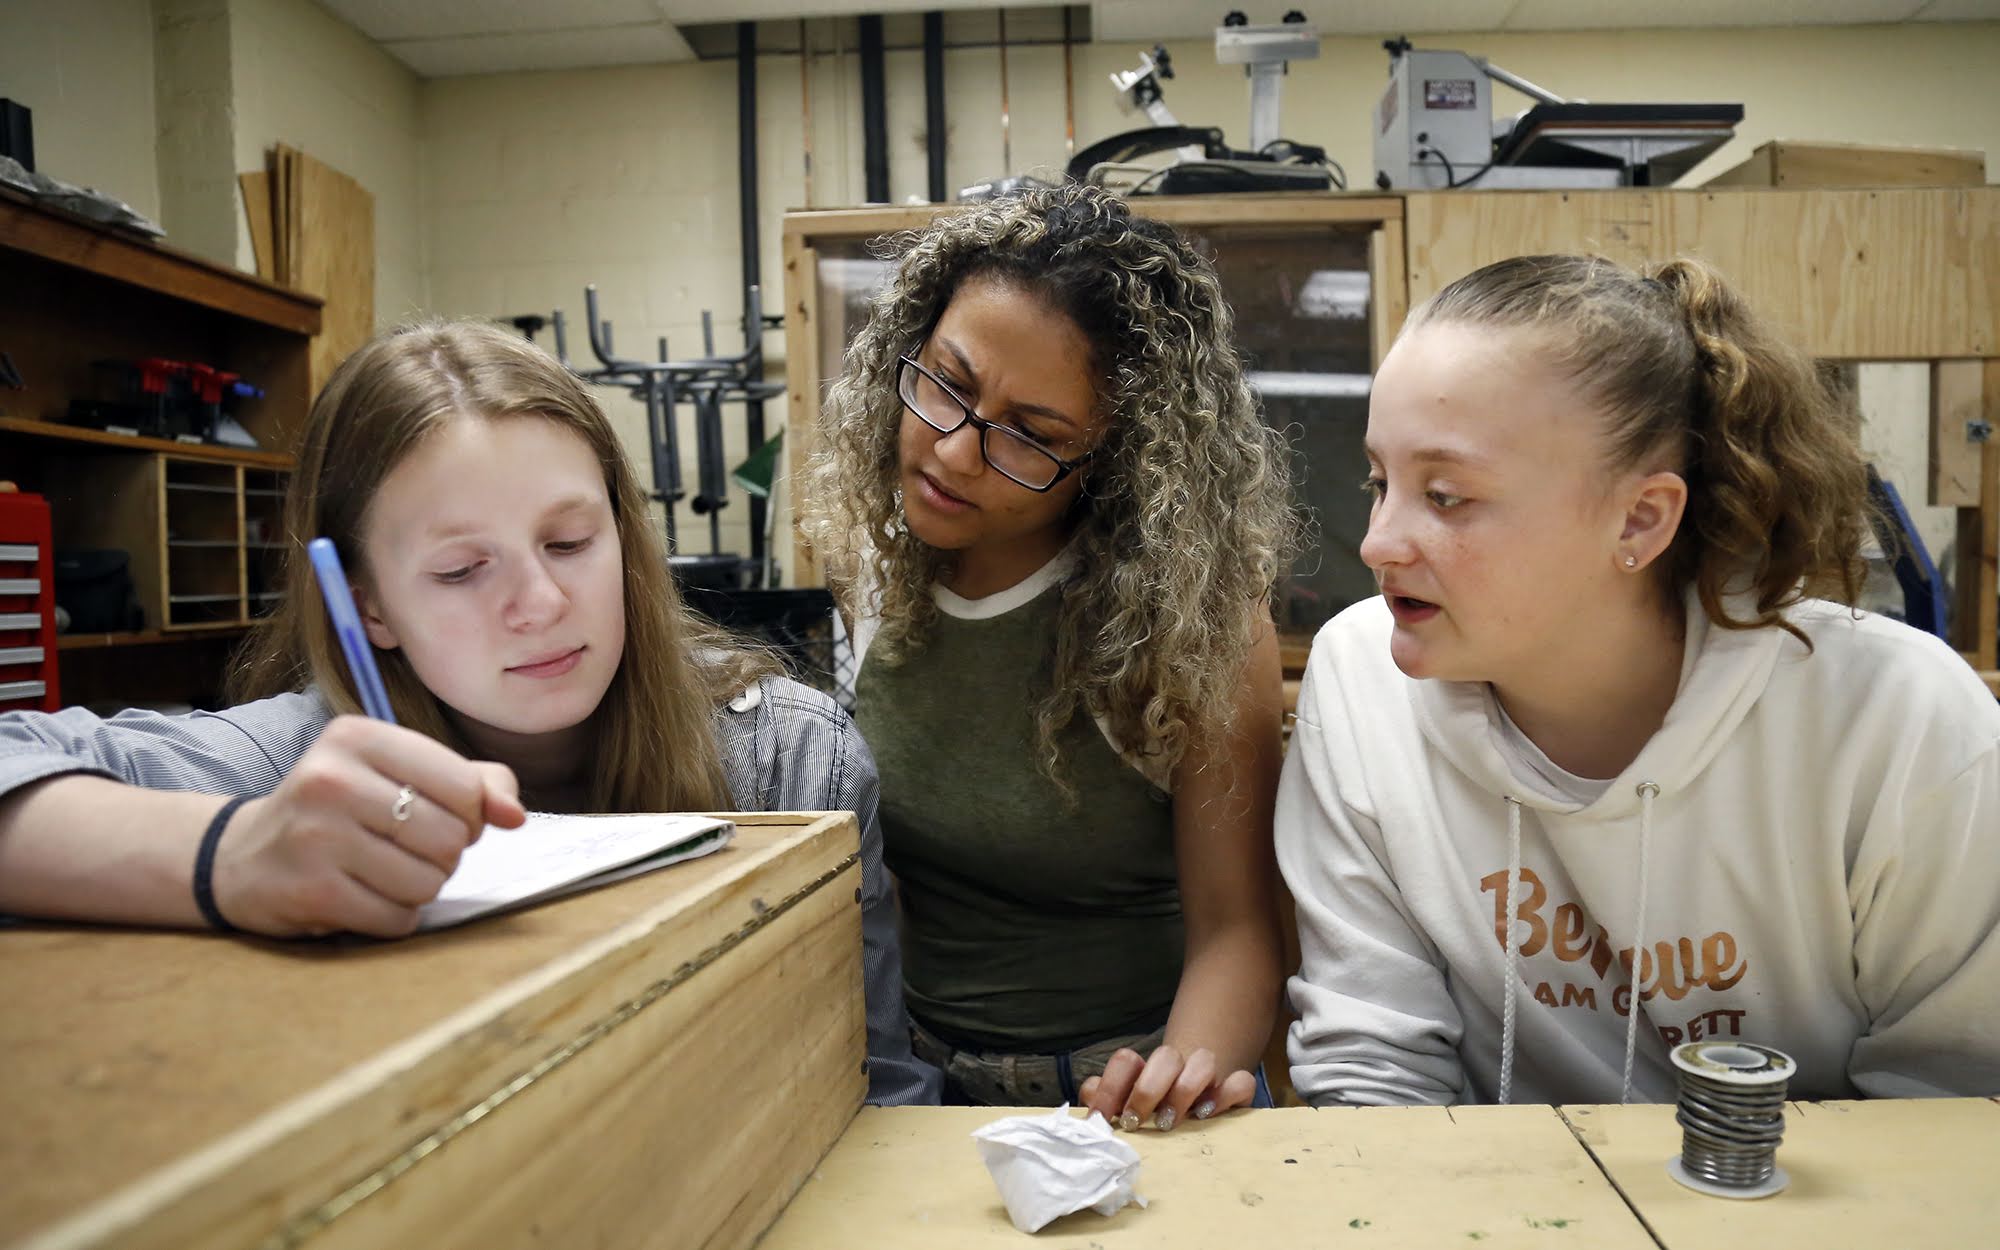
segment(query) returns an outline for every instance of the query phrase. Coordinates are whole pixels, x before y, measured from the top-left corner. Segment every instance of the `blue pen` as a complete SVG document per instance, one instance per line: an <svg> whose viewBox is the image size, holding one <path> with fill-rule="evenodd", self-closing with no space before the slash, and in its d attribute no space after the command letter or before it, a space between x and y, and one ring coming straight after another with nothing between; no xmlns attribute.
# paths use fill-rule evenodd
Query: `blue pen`
<svg viewBox="0 0 2000 1250"><path fill-rule="evenodd" d="M329 538L320 537L308 542L308 554L330 614L333 628L343 650L365 711L371 717L392 724L396 721L368 640L362 626L347 577L334 545Z"/></svg>

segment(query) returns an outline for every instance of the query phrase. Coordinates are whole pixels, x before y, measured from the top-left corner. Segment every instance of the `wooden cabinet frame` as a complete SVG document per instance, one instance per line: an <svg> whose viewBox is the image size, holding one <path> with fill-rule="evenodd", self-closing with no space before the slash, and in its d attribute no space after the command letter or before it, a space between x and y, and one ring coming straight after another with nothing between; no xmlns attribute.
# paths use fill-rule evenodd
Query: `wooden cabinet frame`
<svg viewBox="0 0 2000 1250"><path fill-rule="evenodd" d="M788 412L787 469L796 482L811 451L820 397L835 373L822 359L818 274L821 249L835 245L850 247L896 232L921 228L939 215L962 210L963 205L930 205L875 209L795 211L785 216L783 244ZM1373 358L1378 363L1406 311L1401 198L1379 195L1294 196L1290 195L1238 195L1143 199L1132 201L1135 213L1181 226L1373 226L1370 253ZM824 578L808 546L794 530L789 580L800 585L820 585Z"/></svg>
<svg viewBox="0 0 2000 1250"><path fill-rule="evenodd" d="M2000 694L2000 584L2000 436L1977 439L1978 423L2000 428L2000 187L1773 190L1767 189L1463 192L1378 195L1193 197L1134 201L1139 213L1185 225L1372 223L1374 354L1378 362L1410 308L1455 278L1495 259L1538 252L1594 252L1631 265L1697 255L1727 274L1758 310L1816 356L1833 362L1933 361L1932 473L1926 503L1959 508L1953 643ZM788 466L795 479L810 451L819 398L837 363L821 360L817 273L820 250L919 227L957 205L789 213L784 228L784 304L787 324ZM816 585L821 574L795 532L790 579Z"/></svg>

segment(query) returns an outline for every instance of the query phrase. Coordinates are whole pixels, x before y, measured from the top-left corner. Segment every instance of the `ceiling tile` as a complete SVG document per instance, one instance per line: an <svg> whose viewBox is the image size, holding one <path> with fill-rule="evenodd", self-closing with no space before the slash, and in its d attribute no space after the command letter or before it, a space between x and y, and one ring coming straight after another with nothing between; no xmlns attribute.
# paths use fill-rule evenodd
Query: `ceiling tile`
<svg viewBox="0 0 2000 1250"><path fill-rule="evenodd" d="M1930 0L1921 6L1914 15L1914 20L1925 21L1981 21L2000 20L2000 0Z"/></svg>
<svg viewBox="0 0 2000 1250"><path fill-rule="evenodd" d="M437 0L320 0L326 7L426 76L688 60L693 54L674 26L750 20L780 21L852 15L862 10L897 15L935 9L992 13L992 0L806 0ZM1254 21L1275 21L1286 8L1299 7L1326 36L1376 36L1509 31L1819 25L1898 22L2000 20L2000 0L1617 0L1341 0L1337 3L1277 0L1266 6L1242 6ZM1090 30L1096 42L1208 41L1231 0L1092 0Z"/></svg>
<svg viewBox="0 0 2000 1250"><path fill-rule="evenodd" d="M422 0L319 0L330 11L378 42L459 36L629 26L662 20L654 0L564 0L558 5L542 0Z"/></svg>
<svg viewBox="0 0 2000 1250"><path fill-rule="evenodd" d="M655 9L670 20L680 24L749 20L793 20L801 18L852 16L862 13L882 13L953 9L974 9L991 10L997 7L991 0L791 0L657 0Z"/></svg>
<svg viewBox="0 0 2000 1250"><path fill-rule="evenodd" d="M521 33L397 41L384 44L387 50L426 78L539 70L562 70L614 65L678 62L694 59L692 50L671 26L658 22L647 25L538 33Z"/></svg>
<svg viewBox="0 0 2000 1250"><path fill-rule="evenodd" d="M1240 5L1254 22L1277 22L1285 10L1296 7L1305 13L1322 35L1368 35L1457 30L1496 30L1517 0L1346 0L1336 5L1280 2L1261 6ZM1097 0L1093 5L1093 28L1099 41L1126 41L1148 43L1167 39L1209 39L1232 4L1198 0Z"/></svg>
<svg viewBox="0 0 2000 1250"><path fill-rule="evenodd" d="M1758 0L1754 3L1734 0L1519 0L1499 30L1553 30L1747 27L1888 23L1907 19L1924 0Z"/></svg>

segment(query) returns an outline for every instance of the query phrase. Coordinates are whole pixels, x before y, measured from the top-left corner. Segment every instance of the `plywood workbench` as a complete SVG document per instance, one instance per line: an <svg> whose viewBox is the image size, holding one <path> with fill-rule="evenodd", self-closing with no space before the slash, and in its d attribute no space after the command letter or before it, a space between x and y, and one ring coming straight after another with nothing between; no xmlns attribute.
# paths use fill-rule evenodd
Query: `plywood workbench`
<svg viewBox="0 0 2000 1250"><path fill-rule="evenodd" d="M865 1092L857 827L852 815L745 814L731 846L702 859L539 907L397 942L261 942L212 936L35 924L0 933L0 1246L245 1248L746 1245L766 1226L852 1118Z"/></svg>
<svg viewBox="0 0 2000 1250"><path fill-rule="evenodd" d="M744 815L734 845L711 857L544 906L402 943L264 943L202 935L35 925L0 932L0 1247L326 1248L330 1247L867 1248L1021 1246L968 1134L1007 1109L865 1108L856 830L851 816ZM1597 1250L1700 1247L1985 1246L2000 1223L2000 1104L1966 1101L1794 1104L1779 1157L1793 1186L1777 1199L1739 1204L1681 1190L1663 1170L1679 1143L1671 1106L1244 1110L1167 1134L1134 1133L1149 1208L1067 1217L1039 1235L1043 1243L1104 1248L1537 1246Z"/></svg>
<svg viewBox="0 0 2000 1250"><path fill-rule="evenodd" d="M1143 1157L1139 1191L1150 1203L1105 1217L1089 1212L1065 1217L1039 1232L1033 1244L1099 1250L1217 1247L1352 1247L1356 1250L1432 1250L1439 1247L1671 1250L1991 1247L2000 1228L2000 1194L1991 1183L2000 1148L2000 1105L1985 1099L1792 1104L1778 1158L1792 1179L1785 1193L1753 1203L1708 1197L1680 1187L1664 1169L1680 1145L1672 1106L1283 1109L1235 1113L1215 1122L1128 1137ZM1023 1246L968 1135L973 1128L1010 1112L975 1108L865 1108L760 1245L762 1250L865 1246L886 1250Z"/></svg>

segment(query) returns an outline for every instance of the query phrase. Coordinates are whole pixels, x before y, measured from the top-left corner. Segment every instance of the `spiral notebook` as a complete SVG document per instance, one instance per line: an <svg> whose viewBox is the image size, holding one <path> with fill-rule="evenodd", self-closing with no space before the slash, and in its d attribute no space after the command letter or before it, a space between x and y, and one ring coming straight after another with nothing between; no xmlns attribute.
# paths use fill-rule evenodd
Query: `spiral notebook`
<svg viewBox="0 0 2000 1250"><path fill-rule="evenodd" d="M624 879L712 853L727 843L735 830L732 822L718 817L682 814L568 815L532 813L520 828L507 829L489 825L465 852L436 899L420 910L419 931L448 927L500 911L519 908Z"/></svg>

